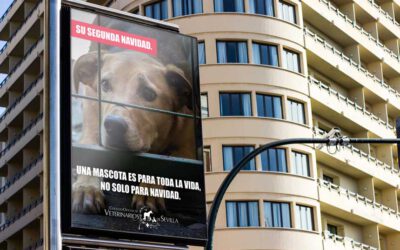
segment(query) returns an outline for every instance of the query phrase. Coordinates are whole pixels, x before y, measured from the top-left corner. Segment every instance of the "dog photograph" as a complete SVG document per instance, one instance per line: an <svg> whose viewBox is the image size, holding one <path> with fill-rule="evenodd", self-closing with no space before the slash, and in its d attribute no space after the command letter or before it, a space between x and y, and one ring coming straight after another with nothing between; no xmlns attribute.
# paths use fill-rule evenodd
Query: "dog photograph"
<svg viewBox="0 0 400 250"><path fill-rule="evenodd" d="M185 190L184 185L190 179L192 183L204 184L203 169L191 166L190 162L201 161L201 138L197 138L201 131L198 101L194 97L198 82L192 65L197 59L193 56L193 39L168 31L146 27L127 21L80 11L71 11L71 128L72 158L71 174L72 178L71 197L72 220L76 222L76 227L87 227L102 225L116 230L129 231L139 230L181 237L190 234L201 239L205 234L204 192L204 188ZM117 191L107 189L112 174L120 173L120 179L115 178L111 184L111 189L115 186ZM168 185L159 180L172 180ZM131 178L121 177L128 172ZM98 171L107 173L99 176ZM144 221L147 227L140 226ZM147 222L155 223L152 227Z"/></svg>

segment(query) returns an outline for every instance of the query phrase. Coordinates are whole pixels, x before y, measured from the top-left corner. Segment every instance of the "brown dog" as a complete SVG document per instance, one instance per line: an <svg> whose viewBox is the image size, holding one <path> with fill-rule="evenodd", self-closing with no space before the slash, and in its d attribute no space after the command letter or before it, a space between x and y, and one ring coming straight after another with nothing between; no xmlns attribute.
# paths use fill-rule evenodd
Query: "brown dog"
<svg viewBox="0 0 400 250"><path fill-rule="evenodd" d="M144 53L129 51L112 53L102 52L100 61L98 53L90 52L80 57L75 63L73 72L76 90L81 85L84 89L85 95L91 97L98 97L98 91L101 91L102 100L129 104L187 114L193 114L192 99L192 85L185 77L182 71L172 65L164 65L154 58ZM194 128L193 119L190 119L158 112L153 112L110 103L102 103L101 143L98 128L98 103L94 101L82 100L83 114L82 136L79 143L91 145L102 145L107 148L168 155L195 159L194 138L193 134ZM87 213L100 213L105 207L104 195L100 188L100 179L95 177L78 176L72 187L72 208L74 212ZM165 208L164 200L141 196L133 196L132 205L136 208L146 205L154 211ZM98 70L100 63L101 79L99 85Z"/></svg>

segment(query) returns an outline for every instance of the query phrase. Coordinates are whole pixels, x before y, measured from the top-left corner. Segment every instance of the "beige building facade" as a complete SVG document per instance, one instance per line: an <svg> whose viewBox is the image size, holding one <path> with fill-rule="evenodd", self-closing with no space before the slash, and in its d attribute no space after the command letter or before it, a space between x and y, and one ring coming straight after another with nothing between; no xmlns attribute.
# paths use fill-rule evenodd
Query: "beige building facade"
<svg viewBox="0 0 400 250"><path fill-rule="evenodd" d="M395 120L400 114L400 3L396 0L380 1L364 0L184 0L115 0L91 2L134 13L164 20L179 25L181 32L199 38L199 47L206 174L207 202L209 206L221 182L231 168L244 154L261 145L275 140L294 137L322 137L333 127L340 127L343 134L350 137L395 138ZM396 145L361 145L336 148L319 147L315 145L292 145L271 150L258 157L243 170L230 187L221 206L216 225L214 249L356 250L360 249L400 250L400 177ZM0 50L0 72L9 75L0 85L0 104L7 109L0 116L0 137L2 144L0 156L0 249L41 249L46 238L43 217L43 125L45 107L43 77L45 61L45 2L40 0L15 0L0 20L0 39L7 41L6 46Z"/></svg>

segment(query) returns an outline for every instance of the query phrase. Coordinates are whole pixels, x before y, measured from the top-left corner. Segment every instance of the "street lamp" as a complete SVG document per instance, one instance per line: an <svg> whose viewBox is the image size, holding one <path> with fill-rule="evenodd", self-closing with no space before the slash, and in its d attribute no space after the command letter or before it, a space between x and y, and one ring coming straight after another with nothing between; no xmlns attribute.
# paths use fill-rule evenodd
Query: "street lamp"
<svg viewBox="0 0 400 250"><path fill-rule="evenodd" d="M246 164L261 153L269 149L284 145L297 144L305 144L309 143L314 144L324 144L327 146L346 146L350 144L361 144L365 143L384 144L389 144L400 143L400 139L359 138L351 138L341 135L340 129L334 128L323 138L294 138L275 141L261 146L246 155L240 162L235 165L225 178L219 188L216 194L210 210L208 221L208 242L206 248L208 250L213 250L213 240L215 224L218 211L223 198L230 184Z"/></svg>

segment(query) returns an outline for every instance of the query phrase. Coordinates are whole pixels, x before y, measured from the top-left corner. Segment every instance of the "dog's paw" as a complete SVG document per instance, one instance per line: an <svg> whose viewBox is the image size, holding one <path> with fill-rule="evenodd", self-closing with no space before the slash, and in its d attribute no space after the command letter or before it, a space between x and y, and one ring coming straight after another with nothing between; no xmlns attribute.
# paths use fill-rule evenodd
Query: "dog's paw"
<svg viewBox="0 0 400 250"><path fill-rule="evenodd" d="M78 213L101 214L105 207L105 200L103 192L98 188L94 186L78 186L73 188L72 195L72 211Z"/></svg>
<svg viewBox="0 0 400 250"><path fill-rule="evenodd" d="M131 202L132 208L133 208L138 210L145 206L155 213L162 212L166 210L165 199L163 198L148 197L140 195L133 195L132 200L132 204Z"/></svg>

